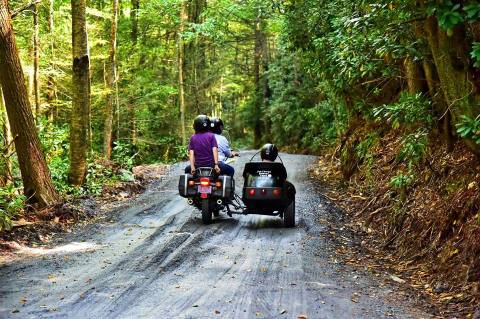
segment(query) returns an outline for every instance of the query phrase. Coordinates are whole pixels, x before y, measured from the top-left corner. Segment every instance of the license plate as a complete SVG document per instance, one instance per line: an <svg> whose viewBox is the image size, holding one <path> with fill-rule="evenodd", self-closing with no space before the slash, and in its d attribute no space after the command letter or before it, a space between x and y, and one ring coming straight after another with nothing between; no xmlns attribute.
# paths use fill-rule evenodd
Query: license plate
<svg viewBox="0 0 480 319"><path fill-rule="evenodd" d="M198 188L198 192L203 193L205 193L210 194L212 191L212 187L210 186L205 186L199 185Z"/></svg>

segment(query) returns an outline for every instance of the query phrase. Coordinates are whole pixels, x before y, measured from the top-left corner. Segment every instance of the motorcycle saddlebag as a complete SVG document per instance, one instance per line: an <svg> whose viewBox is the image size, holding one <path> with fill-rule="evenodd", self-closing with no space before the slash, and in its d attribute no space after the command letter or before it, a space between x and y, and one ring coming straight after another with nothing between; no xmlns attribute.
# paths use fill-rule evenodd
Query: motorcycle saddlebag
<svg viewBox="0 0 480 319"><path fill-rule="evenodd" d="M179 195L183 197L191 197L195 195L196 193L196 185L194 186L189 187L188 185L188 181L193 179L193 176L190 174L182 174L180 176L178 185Z"/></svg>
<svg viewBox="0 0 480 319"><path fill-rule="evenodd" d="M213 195L218 197L225 198L232 198L234 193L235 187L235 182L233 178L229 176L225 175L222 175L218 177L217 181L221 181L221 187L216 189L213 193Z"/></svg>

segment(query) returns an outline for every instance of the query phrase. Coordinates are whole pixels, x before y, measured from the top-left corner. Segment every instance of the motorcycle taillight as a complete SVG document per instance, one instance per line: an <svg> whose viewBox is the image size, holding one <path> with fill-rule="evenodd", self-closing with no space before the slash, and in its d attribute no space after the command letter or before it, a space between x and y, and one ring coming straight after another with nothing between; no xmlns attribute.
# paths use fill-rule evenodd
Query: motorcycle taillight
<svg viewBox="0 0 480 319"><path fill-rule="evenodd" d="M210 179L208 178L200 178L200 185L203 186L210 186Z"/></svg>

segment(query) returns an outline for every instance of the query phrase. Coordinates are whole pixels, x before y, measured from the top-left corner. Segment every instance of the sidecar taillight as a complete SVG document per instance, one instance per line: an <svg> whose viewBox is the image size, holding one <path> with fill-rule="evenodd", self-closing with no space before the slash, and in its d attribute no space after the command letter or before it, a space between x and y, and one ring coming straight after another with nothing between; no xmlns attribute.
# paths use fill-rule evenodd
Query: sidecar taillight
<svg viewBox="0 0 480 319"><path fill-rule="evenodd" d="M281 194L281 189L277 188L276 187L273 191L273 195L277 197L279 197Z"/></svg>
<svg viewBox="0 0 480 319"><path fill-rule="evenodd" d="M219 181L218 180L215 184L215 185L217 188L221 188L222 187L222 183Z"/></svg>
<svg viewBox="0 0 480 319"><path fill-rule="evenodd" d="M209 178L200 178L200 185L203 186L210 186L210 182Z"/></svg>
<svg viewBox="0 0 480 319"><path fill-rule="evenodd" d="M190 180L189 182L188 180L188 186L194 186L195 185L195 181L194 180Z"/></svg>
<svg viewBox="0 0 480 319"><path fill-rule="evenodd" d="M250 189L248 192L250 196L254 196L256 191L254 190L256 189Z"/></svg>

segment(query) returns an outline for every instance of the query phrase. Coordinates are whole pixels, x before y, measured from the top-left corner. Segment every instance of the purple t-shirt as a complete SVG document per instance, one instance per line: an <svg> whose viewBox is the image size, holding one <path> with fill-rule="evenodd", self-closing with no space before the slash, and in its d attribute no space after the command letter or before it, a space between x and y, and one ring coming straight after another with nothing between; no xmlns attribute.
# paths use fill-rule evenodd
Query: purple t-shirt
<svg viewBox="0 0 480 319"><path fill-rule="evenodd" d="M214 134L210 132L195 133L190 139L189 145L188 149L194 151L195 162L195 166L198 167L206 166L209 167L214 165L214 160L212 148L214 147L218 147Z"/></svg>

